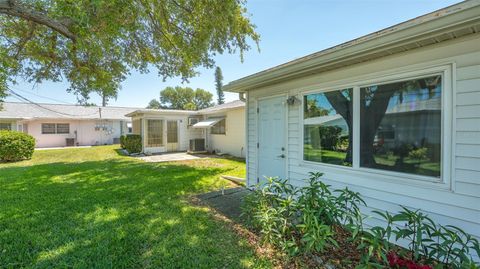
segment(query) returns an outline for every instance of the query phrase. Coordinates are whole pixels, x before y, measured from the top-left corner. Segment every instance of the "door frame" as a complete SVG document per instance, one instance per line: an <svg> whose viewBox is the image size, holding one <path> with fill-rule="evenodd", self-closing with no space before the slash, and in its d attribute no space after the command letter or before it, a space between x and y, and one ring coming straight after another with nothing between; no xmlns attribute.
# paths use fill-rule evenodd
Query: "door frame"
<svg viewBox="0 0 480 269"><path fill-rule="evenodd" d="M288 97L288 93L280 93L282 94L277 94L269 96L256 97L255 100L256 111L255 110L256 116L255 118L256 122L256 133L255 131L256 139L256 143L259 143L259 121L260 113L256 112L261 108L259 106L260 101L265 100L281 97L284 97L284 101L285 111L284 115L285 125L284 133L285 153L286 157L285 158L285 165L284 170L286 179L289 181L288 177L289 173L289 158L288 135L288 107L286 101ZM254 145L255 150L256 148L256 179L254 179L256 185L260 182L259 169L259 154L260 150Z"/></svg>

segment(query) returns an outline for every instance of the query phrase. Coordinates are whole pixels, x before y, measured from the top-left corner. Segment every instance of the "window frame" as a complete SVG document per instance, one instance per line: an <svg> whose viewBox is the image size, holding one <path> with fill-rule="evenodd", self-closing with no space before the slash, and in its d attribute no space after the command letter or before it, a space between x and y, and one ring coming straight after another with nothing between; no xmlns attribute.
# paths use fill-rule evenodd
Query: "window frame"
<svg viewBox="0 0 480 269"><path fill-rule="evenodd" d="M57 123L56 122L55 127L56 134L70 134L70 123ZM58 125L64 125L68 126L68 132L59 132L58 129Z"/></svg>
<svg viewBox="0 0 480 269"><path fill-rule="evenodd" d="M441 64L443 65L415 68L406 68L395 70L390 70L390 73L382 75L369 74L366 76L352 79L349 83L343 80L321 84L318 84L298 89L302 103L299 107L300 122L299 137L299 153L300 165L312 169L316 169L326 171L350 173L380 180L391 180L395 182L401 182L419 184L426 184L444 189L453 189L452 177L452 170L454 158L451 156L454 151L454 135L453 133L455 93L454 63ZM399 172L370 168L360 167L360 88L375 85L380 85L421 78L440 74L442 91L441 94L441 148L440 177L435 177ZM340 90L352 87L353 91L353 124L352 167L333 164L310 161L304 159L304 122L305 118L303 101L306 95Z"/></svg>
<svg viewBox="0 0 480 269"><path fill-rule="evenodd" d="M226 135L226 117L223 118L213 125L210 129L210 134L213 135ZM217 132L219 133L215 132L216 133L212 132L213 130L213 128L219 128L219 129L222 127L214 127L223 121L224 122L223 131L224 132Z"/></svg>
<svg viewBox="0 0 480 269"><path fill-rule="evenodd" d="M56 123L41 123L41 134L43 135L47 135L56 134ZM44 128L43 126L46 125L53 125L53 132L46 132L45 133Z"/></svg>

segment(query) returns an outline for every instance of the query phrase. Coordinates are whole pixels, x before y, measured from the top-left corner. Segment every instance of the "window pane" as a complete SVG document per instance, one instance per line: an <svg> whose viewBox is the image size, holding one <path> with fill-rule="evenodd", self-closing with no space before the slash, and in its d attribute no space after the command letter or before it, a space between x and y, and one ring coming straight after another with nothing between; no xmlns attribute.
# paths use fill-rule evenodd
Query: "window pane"
<svg viewBox="0 0 480 269"><path fill-rule="evenodd" d="M178 143L178 125L177 121L167 121L167 143Z"/></svg>
<svg viewBox="0 0 480 269"><path fill-rule="evenodd" d="M71 133L69 131L69 124L57 124L57 133L60 134L67 134Z"/></svg>
<svg viewBox="0 0 480 269"><path fill-rule="evenodd" d="M152 147L158 147L163 146L163 120L147 120L147 146Z"/></svg>
<svg viewBox="0 0 480 269"><path fill-rule="evenodd" d="M213 126L212 126L211 130L211 134L224 134L226 133L225 129L225 125L226 121L227 120L223 119L221 120Z"/></svg>
<svg viewBox="0 0 480 269"><path fill-rule="evenodd" d="M361 97L360 112L361 110L360 135L361 144L360 149L360 165L364 167L429 176L440 177L441 157L441 75L381 85L376 85L360 89Z"/></svg>
<svg viewBox="0 0 480 269"><path fill-rule="evenodd" d="M56 128L55 124L47 123L43 123L42 126L42 134L55 134L56 130Z"/></svg>
<svg viewBox="0 0 480 269"><path fill-rule="evenodd" d="M304 160L348 166L352 165L352 114L353 110L352 103L353 89L345 89L343 90L306 95L304 99Z"/></svg>

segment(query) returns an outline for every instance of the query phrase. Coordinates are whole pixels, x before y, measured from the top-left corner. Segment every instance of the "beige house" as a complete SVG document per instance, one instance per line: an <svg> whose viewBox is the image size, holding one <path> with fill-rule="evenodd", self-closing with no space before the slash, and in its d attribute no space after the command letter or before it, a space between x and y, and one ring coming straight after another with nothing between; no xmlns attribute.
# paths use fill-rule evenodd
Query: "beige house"
<svg viewBox="0 0 480 269"><path fill-rule="evenodd" d="M119 136L126 134L131 133L132 128L130 119L124 115L138 109L139 108L111 107L104 107L71 105L27 103L5 102L1 111L0 109L0 129L15 130L27 133L34 136L37 148L73 146L102 145L119 143Z"/></svg>
<svg viewBox="0 0 480 269"><path fill-rule="evenodd" d="M245 102L238 100L197 111L173 110L159 109L140 109L125 115L131 118L133 129L133 133L142 135L143 141L143 152L149 154L167 152L183 151L200 152L210 152L220 154L227 154L239 157L245 157L244 145L245 137Z"/></svg>

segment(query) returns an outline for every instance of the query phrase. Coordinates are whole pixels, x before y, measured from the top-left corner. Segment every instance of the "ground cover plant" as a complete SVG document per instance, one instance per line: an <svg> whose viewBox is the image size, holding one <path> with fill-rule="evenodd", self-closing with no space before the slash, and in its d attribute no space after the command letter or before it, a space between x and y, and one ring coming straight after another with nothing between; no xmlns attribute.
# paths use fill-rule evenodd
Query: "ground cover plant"
<svg viewBox="0 0 480 269"><path fill-rule="evenodd" d="M386 267L415 269L444 268L480 268L478 263L474 263L474 255L480 256L480 248L478 240L457 227L449 225L439 225L419 210L414 210L404 207L398 212L372 211L375 215L385 220L385 226L364 227L364 221L368 216L361 214L360 207L367 205L359 194L348 189L333 189L320 180L322 173L311 173L307 186L296 188L283 179L269 178L266 184L257 186L250 195L244 199L243 212L245 223L260 235L264 243L271 245L283 252L292 263L299 267L308 266L316 267L333 266L340 268L382 268ZM405 249L392 243L405 242Z"/></svg>
<svg viewBox="0 0 480 269"><path fill-rule="evenodd" d="M120 155L115 146L100 146L91 148L36 151L31 159L16 163L0 163L0 268L271 268L270 262L256 255L253 249L244 238L240 237L225 223L212 218L210 209L203 206L194 206L187 200L190 195L219 189L222 182L219 176L225 174L245 177L245 166L242 160L217 158L169 163L147 163L135 158Z"/></svg>

